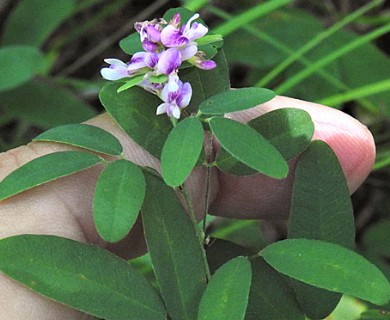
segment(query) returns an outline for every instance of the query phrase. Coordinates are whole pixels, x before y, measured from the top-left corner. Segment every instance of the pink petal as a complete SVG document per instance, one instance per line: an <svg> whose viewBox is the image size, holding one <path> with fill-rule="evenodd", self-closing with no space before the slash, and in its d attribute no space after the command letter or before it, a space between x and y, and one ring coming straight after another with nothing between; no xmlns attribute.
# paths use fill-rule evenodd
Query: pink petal
<svg viewBox="0 0 390 320"><path fill-rule="evenodd" d="M176 28L178 28L181 22L181 17L179 13L176 13L172 18L169 23L169 25L171 25L175 27Z"/></svg>
<svg viewBox="0 0 390 320"><path fill-rule="evenodd" d="M148 27L147 25L146 31L148 39L153 42L159 42L160 40L160 36L161 34L159 30L157 30L155 26L151 25L149 25Z"/></svg>
<svg viewBox="0 0 390 320"><path fill-rule="evenodd" d="M145 39L142 43L142 47L145 51L152 52L156 52L159 47L159 45L155 43Z"/></svg>
<svg viewBox="0 0 390 320"><path fill-rule="evenodd" d="M209 70L214 69L217 65L214 61L210 60L204 60L206 61L201 61L201 62L197 64L197 67L204 70Z"/></svg>

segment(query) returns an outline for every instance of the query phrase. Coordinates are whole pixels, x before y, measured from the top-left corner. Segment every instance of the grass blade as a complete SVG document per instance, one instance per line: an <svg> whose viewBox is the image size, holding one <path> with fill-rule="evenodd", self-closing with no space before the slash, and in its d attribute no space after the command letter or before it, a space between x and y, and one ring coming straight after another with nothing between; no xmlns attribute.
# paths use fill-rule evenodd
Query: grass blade
<svg viewBox="0 0 390 320"><path fill-rule="evenodd" d="M234 17L228 21L221 25L213 29L213 33L218 34L225 36L244 26L253 21L278 9L279 8L291 3L293 0L271 0L273 1L268 1L264 3L259 4L245 11L241 14Z"/></svg>
<svg viewBox="0 0 390 320"><path fill-rule="evenodd" d="M376 29L369 33L350 42L314 63L312 65L291 77L286 81L276 88L275 91L278 94L282 94L296 85L324 66L358 48L390 31L390 24L389 24Z"/></svg>

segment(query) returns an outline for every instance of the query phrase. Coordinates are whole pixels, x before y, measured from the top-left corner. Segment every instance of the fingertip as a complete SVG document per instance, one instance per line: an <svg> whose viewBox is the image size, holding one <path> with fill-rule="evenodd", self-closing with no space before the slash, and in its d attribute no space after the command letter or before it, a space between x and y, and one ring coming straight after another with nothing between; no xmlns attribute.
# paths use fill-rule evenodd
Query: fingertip
<svg viewBox="0 0 390 320"><path fill-rule="evenodd" d="M354 118L339 110L322 105L282 96L276 96L275 98L266 103L241 113L232 114L231 117L239 121L247 122L266 113L277 109L286 108L296 108L304 110L310 114L315 126L315 132L312 140L322 140L329 144L338 158L341 166L346 177L348 186L351 193L355 192L367 177L372 169L375 159L376 152L374 139L371 133L366 126Z"/></svg>

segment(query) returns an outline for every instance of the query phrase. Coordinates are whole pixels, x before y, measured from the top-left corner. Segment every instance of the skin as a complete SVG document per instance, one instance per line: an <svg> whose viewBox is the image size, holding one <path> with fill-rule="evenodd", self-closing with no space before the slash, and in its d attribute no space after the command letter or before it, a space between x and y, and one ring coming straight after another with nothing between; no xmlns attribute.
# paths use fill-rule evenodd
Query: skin
<svg viewBox="0 0 390 320"><path fill-rule="evenodd" d="M92 200L95 183L101 168L96 167L49 183L10 198L0 203L0 238L21 234L51 234L100 245L124 257L136 256L144 252L145 248L141 225L137 224L126 239L115 245L109 245L99 238L93 224L92 215ZM280 108L291 107L303 109L309 112L315 124L315 139L325 140L335 152L346 176L349 189L351 194L359 187L371 170L375 157L375 149L373 137L366 127L351 117L339 111L316 104L279 96L267 103L247 111L233 114L229 117L245 122L269 111ZM212 175L209 211L216 215L240 218L251 218L274 219L285 218L289 208L295 161L290 162L291 173L285 180L274 180L261 175L246 177L235 177L213 170ZM91 319L91 317L49 300L29 290L0 274L0 319L17 320L34 320L72 320ZM73 148L49 143L32 143L0 154L0 180L21 165L37 157L53 152ZM124 147L124 154L126 158L140 165L146 165L159 170L158 160L143 150L124 134L107 115L101 115L87 122L109 131L119 138ZM187 187L195 205L202 202L204 191L204 173L202 167L191 174ZM201 208L196 206L195 210L200 214Z"/></svg>

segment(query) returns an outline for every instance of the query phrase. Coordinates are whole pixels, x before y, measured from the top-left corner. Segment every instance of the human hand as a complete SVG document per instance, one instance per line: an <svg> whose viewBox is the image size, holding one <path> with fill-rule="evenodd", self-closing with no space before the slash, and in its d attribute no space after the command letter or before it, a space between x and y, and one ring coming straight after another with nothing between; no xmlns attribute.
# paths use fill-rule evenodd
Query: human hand
<svg viewBox="0 0 390 320"><path fill-rule="evenodd" d="M144 252L145 246L139 222L126 239L115 245L109 245L99 238L92 219L92 199L99 168L94 168L63 178L22 193L2 202L0 206L0 238L18 234L52 234L80 241L94 243L113 251L122 256L135 256ZM236 120L247 121L271 110L287 107L301 108L309 112L316 126L314 138L326 141L336 153L346 176L350 192L355 191L369 173L375 157L374 141L369 131L356 120L336 110L310 103L283 97L276 97L271 101L258 107L232 115ZM293 169L285 180L276 180L260 175L245 177L235 177L213 170L210 199L210 213L238 218L260 218L283 217L288 212L293 178ZM90 317L42 297L26 289L0 274L0 319L17 320L41 319L72 320L90 319ZM51 152L70 149L71 148L57 144L39 142L30 144L7 152L0 155L0 180L21 165L35 158ZM139 147L122 132L106 114L90 120L89 124L101 127L117 136L124 146L124 154L126 158L140 165L145 165L158 169L159 165L158 160ZM202 169L196 169L190 178L188 185L189 192L195 203L204 194ZM294 169L294 160L289 166Z"/></svg>

